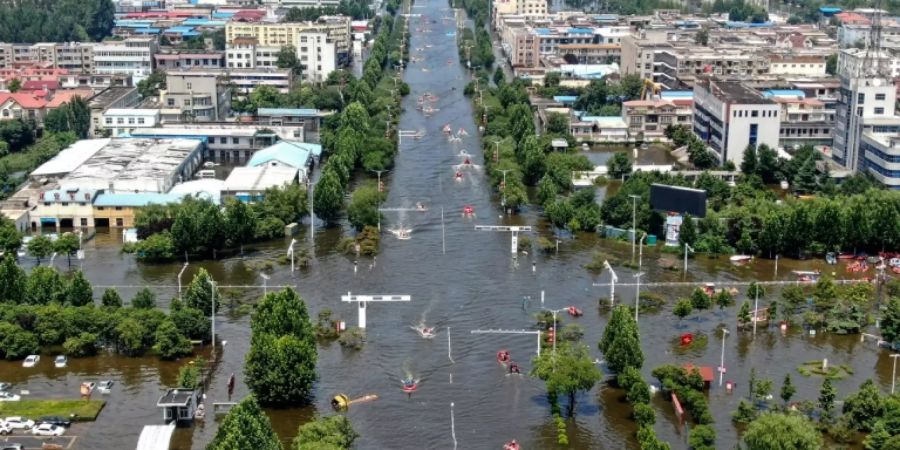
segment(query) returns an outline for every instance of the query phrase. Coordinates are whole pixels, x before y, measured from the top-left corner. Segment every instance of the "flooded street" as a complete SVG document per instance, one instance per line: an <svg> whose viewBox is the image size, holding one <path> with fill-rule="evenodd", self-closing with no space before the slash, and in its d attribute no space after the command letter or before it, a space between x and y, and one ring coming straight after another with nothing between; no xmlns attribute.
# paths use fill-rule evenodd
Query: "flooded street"
<svg viewBox="0 0 900 450"><path fill-rule="evenodd" d="M597 251L611 261L630 261L631 245L586 235L561 241L558 255L532 252L512 258L508 232L475 231L474 225L531 225L549 237L548 227L533 210L511 217L500 216L499 199L478 167L465 169L462 182L454 181L455 165L461 164L460 150L471 152L475 166L483 162L470 102L462 93L468 77L458 62L452 11L444 0L417 2L410 20L412 54L425 60L410 65L404 77L413 92L404 99L401 130L426 130L422 140L404 139L393 170L384 179L390 190L386 208L412 208L418 201L429 207L427 212L387 212L378 260L362 258L354 274L353 258L333 252L340 229L317 230L311 267L291 273L288 266L276 264L267 288L291 284L306 301L312 317L327 307L350 326L357 325L357 306L340 302L344 294L409 294L412 302L368 305L367 343L361 351L344 350L336 342L320 346L314 405L306 408L267 411L285 445L291 442L298 426L317 413L329 414L331 396L378 394L379 400L354 406L346 413L359 435L357 449L452 448L450 404L454 402L456 437L460 449L500 449L505 441L516 438L525 449L556 449L556 433L542 381L526 376L507 376L494 360L497 349L506 348L526 373L536 345L534 336L470 334L475 329L532 329L543 289L546 308L580 307L586 315L572 320L581 325L594 356L606 322L606 308L598 307L598 298L609 296L608 288L592 285L608 282L609 276L584 269ZM854 336L803 336L799 331L783 336L777 329L761 327L755 336L735 330L737 307L710 310L679 321L670 313L676 297L690 295L691 288L645 287L668 300L662 310L642 314L639 322L646 359L643 372L649 381L652 368L665 363L718 366L722 323L731 330L726 342L726 379L737 382L737 392L728 394L715 383L709 395L717 433L717 448L733 448L738 438L729 416L746 390L749 369L755 366L758 377L774 379L776 393L786 372L792 373L799 400L816 400L822 378L801 376L795 369L801 362L828 357L830 365L849 364L856 373L835 383L841 399L870 376L884 389L889 389L891 365L888 354ZM30 391L33 398L76 397L79 382L111 379L118 382L97 422L86 426L76 448L114 450L134 448L142 425L163 423L155 402L165 387L174 385L181 362L161 362L155 357L131 358L104 356L72 361L67 369L23 369L20 362L0 362L0 380ZM249 395L243 379L243 361L249 345L249 314L232 305L253 300L262 294L261 262L281 258L290 240L246 248L244 257L190 263L182 281L186 285L198 268L205 267L221 285L250 287L228 288L216 323L220 356L206 403L228 401L226 382L231 372L237 376L234 400ZM86 246L83 268L99 299L103 286L118 286L123 299L130 299L141 286L151 286L163 308L177 293L177 275L183 264L137 264L131 255L120 254L121 240L117 232L100 231ZM570 448L597 449L636 448L631 410L621 393L602 384L579 396L575 419L569 421ZM687 281L776 279L774 261L756 260L741 268L730 265L726 258L690 260ZM217 422L211 414L191 428L177 430L172 449L203 449L214 435ZM686 448L686 431L679 428L670 403L656 397L657 433L675 448ZM673 259L680 268L678 256L644 251L644 282L682 281L683 273L659 267L659 258ZM779 260L777 279L793 280L793 269L832 271L821 262ZM707 346L682 355L673 341L684 332L706 333L710 338ZM426 117L415 108L417 97L428 92L437 97L434 116ZM421 380L418 391L408 398L399 388L407 371ZM435 339L423 340L410 327L422 321L439 329ZM458 143L450 143L440 130L447 124L470 133ZM625 286L616 286L616 300L633 304L635 290ZM412 229L410 240L398 240L386 230L399 226ZM630 284L634 271L614 263L620 282ZM297 245L309 246L308 227L303 227ZM462 217L465 205L474 207L475 218ZM524 296L531 296L527 310L522 309Z"/></svg>

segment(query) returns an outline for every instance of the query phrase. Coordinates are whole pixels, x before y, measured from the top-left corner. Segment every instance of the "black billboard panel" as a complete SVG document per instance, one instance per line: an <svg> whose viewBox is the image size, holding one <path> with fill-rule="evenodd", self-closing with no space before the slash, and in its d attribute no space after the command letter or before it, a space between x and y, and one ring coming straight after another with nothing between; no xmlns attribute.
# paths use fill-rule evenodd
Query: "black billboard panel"
<svg viewBox="0 0 900 450"><path fill-rule="evenodd" d="M659 184L652 184L650 192L650 201L651 207L655 210L667 212L678 212L683 214L687 213L695 217L705 217L706 213L706 204L707 194L705 190Z"/></svg>

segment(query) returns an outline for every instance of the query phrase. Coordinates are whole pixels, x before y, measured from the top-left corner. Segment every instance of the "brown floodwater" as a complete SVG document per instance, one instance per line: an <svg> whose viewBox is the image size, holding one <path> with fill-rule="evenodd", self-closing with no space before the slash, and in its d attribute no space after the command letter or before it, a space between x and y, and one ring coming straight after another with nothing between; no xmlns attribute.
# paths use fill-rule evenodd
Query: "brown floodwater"
<svg viewBox="0 0 900 450"><path fill-rule="evenodd" d="M311 406L267 411L281 439L289 444L298 426L317 413L330 414L329 400L338 392L354 396L377 393L379 400L354 406L346 413L360 434L357 449L453 448L450 403L454 404L455 438L462 449L499 449L506 440L516 438L526 449L554 449L556 432L542 382L526 376L506 376L494 360L497 349L507 348L526 373L535 350L534 336L470 334L475 329L531 329L542 289L548 309L574 305L584 310L584 317L562 320L581 324L594 357L603 359L595 348L606 323L607 309L599 307L597 299L608 297L608 288L592 286L610 278L584 269L596 252L613 261L630 261L631 246L585 234L561 240L558 254L527 253L511 258L509 234L474 230L473 225L531 224L547 236L551 231L534 209L512 217L500 216L498 199L476 167L459 183L453 181L453 165L461 163L460 150L468 150L477 165L482 160L469 101L461 94L468 77L458 65L456 43L446 33L454 30L445 1L420 2L412 11L434 19L429 33L419 32L414 17L411 48L426 61L411 64L405 76L413 91L405 100L401 129L428 131L424 139L404 141L394 169L385 180L390 189L386 207L411 207L420 200L430 208L426 213L386 213L385 230L401 225L412 229L411 240L398 240L385 231L378 259L362 258L355 274L353 258L333 252L342 231L317 229L311 267L291 273L287 265L274 264L268 286L292 285L306 301L312 317L327 307L351 326L357 323L356 307L339 301L342 294L410 294L412 302L369 305L367 344L361 351L345 350L335 342L319 346L318 381ZM841 399L869 377L886 390L890 387L891 366L888 354L855 336L809 335L798 331L783 335L774 328L760 327L755 336L735 329L737 307L710 310L678 322L670 312L676 297L690 294L690 288L644 287L669 301L661 310L642 314L639 322L646 361L643 373L649 379L652 368L664 363L718 366L721 341L716 331L724 324L731 332L726 341L726 379L737 382L737 393L729 394L715 382L709 396L718 438L717 448L733 448L739 437L729 418L745 391L749 370L756 367L758 377L775 379L776 394L785 373L792 373L799 399L816 400L821 378L800 376L795 369L800 362L828 357L830 364L848 364L855 373L835 383ZM52 369L52 355L46 355L39 368L23 369L20 362L0 362L0 381L12 382L35 398L76 397L79 382L113 379L117 384L97 422L85 428L78 449L117 450L134 448L143 425L163 422L155 403L165 388L174 385L181 362L161 362L156 357L128 358L111 355L70 361L68 369ZM233 289L217 320L217 335L223 342L206 401L229 401L226 384L231 372L237 376L234 401L248 395L242 372L249 341L249 316L236 304L257 299L263 290L259 267L284 255L288 240L246 247L244 255L217 261L191 261L183 279L185 285L199 267L207 268L221 285L252 286ZM117 286L127 300L142 286L151 286L164 308L177 293L177 275L183 263L143 265L121 251L119 233L103 231L85 245L87 258L81 265L100 295L103 286ZM579 395L575 418L567 421L571 448L636 448L631 410L620 392L601 384ZM691 259L687 275L659 267L659 258L678 259L649 249L644 254L645 282L776 279L774 262L758 259L742 267L733 266L725 259ZM213 437L219 419L211 416L175 433L172 449L202 449ZM658 434L676 449L686 448L686 431L677 424L670 403L655 398ZM707 347L677 353L672 340L687 331L708 334ZM777 279L794 280L790 270L831 269L819 261L780 260ZM439 97L434 116L427 118L415 109L416 98L427 91ZM440 131L445 123L470 133L460 144L450 144ZM422 321L439 328L435 340L422 340L410 327ZM408 372L421 380L419 390L410 397L400 391L400 381ZM617 285L617 301L633 303L635 289ZM635 271L615 263L620 282L629 283ZM303 227L297 245L309 247L308 227ZM463 205L475 207L475 219L461 216ZM524 295L531 298L526 312L522 306ZM448 332L453 348L448 358Z"/></svg>

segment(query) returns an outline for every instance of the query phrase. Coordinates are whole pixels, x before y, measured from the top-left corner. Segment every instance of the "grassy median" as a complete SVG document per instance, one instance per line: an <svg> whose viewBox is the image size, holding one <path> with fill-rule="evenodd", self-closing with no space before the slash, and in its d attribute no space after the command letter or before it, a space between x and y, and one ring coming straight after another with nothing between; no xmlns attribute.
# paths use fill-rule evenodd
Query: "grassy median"
<svg viewBox="0 0 900 450"><path fill-rule="evenodd" d="M107 402L100 400L22 400L20 401L0 402L0 417L21 416L31 419L36 419L42 416L61 416L74 421L94 421Z"/></svg>

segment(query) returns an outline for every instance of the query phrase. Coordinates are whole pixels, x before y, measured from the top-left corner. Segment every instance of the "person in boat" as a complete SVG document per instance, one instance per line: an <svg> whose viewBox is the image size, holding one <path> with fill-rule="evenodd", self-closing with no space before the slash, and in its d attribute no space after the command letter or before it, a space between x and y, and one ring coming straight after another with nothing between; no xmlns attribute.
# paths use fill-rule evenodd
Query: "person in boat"
<svg viewBox="0 0 900 450"><path fill-rule="evenodd" d="M416 387L416 385L415 380L411 378L413 377L408 377L403 380L402 379L403 387L406 389L411 389Z"/></svg>
<svg viewBox="0 0 900 450"><path fill-rule="evenodd" d="M426 209L424 205L420 202L417 202L416 205L417 210L422 211L423 211Z"/></svg>
<svg viewBox="0 0 900 450"><path fill-rule="evenodd" d="M471 163L469 158L467 157L464 161L464 165L470 165Z"/></svg>
<svg viewBox="0 0 900 450"><path fill-rule="evenodd" d="M460 171L457 171L455 175L455 176L457 179L461 179L463 175L462 174Z"/></svg>
<svg viewBox="0 0 900 450"><path fill-rule="evenodd" d="M514 374L519 374L520 372L519 368L517 364L513 362L512 361L509 365L509 373L511 374L516 373Z"/></svg>

